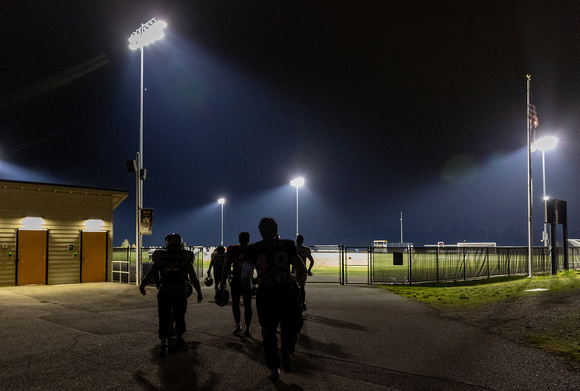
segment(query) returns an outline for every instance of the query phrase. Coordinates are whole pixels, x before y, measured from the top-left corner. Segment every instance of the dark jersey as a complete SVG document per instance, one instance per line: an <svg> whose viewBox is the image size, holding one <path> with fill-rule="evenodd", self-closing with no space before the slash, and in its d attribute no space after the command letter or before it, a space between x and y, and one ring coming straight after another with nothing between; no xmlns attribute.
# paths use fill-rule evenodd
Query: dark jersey
<svg viewBox="0 0 580 391"><path fill-rule="evenodd" d="M290 281L291 261L296 255L296 248L293 241L285 239L272 239L268 240L263 240L252 244L245 250L244 260L254 266L257 272L258 285L267 285L288 282Z"/></svg>
<svg viewBox="0 0 580 391"><path fill-rule="evenodd" d="M160 291L167 293L174 294L183 293L185 289L185 284L188 272L192 271L193 254L191 251L183 250L171 252L164 249L162 250L156 250L153 254L152 259L154 264L152 270L159 272L160 278Z"/></svg>
<svg viewBox="0 0 580 391"><path fill-rule="evenodd" d="M243 247L239 245L232 245L228 247L227 252L227 261L233 266L232 271L232 276L240 278L244 262L244 253L247 247Z"/></svg>
<svg viewBox="0 0 580 391"><path fill-rule="evenodd" d="M311 250L309 247L303 246L297 246L297 252L299 256L305 264L308 259L309 256L311 256Z"/></svg>
<svg viewBox="0 0 580 391"><path fill-rule="evenodd" d="M226 258L226 254L224 253L218 253L216 252L212 254L212 260L214 267L221 268L225 265Z"/></svg>

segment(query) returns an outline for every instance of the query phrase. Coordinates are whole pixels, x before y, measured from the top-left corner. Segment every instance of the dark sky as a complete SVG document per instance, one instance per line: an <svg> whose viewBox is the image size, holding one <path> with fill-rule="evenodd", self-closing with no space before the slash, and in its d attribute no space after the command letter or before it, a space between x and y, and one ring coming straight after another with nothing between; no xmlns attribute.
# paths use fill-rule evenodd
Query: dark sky
<svg viewBox="0 0 580 391"><path fill-rule="evenodd" d="M7 1L4 7L0 94L0 178L129 190L130 196L115 212L114 245L126 238L134 243L135 177L126 170L125 161L136 156L139 137L139 52L128 49L128 36L151 17L167 22L164 39L144 49L144 165L148 172L144 190L144 206L154 208L154 235L143 238L145 245L162 245L165 234L178 231L188 244L219 245L222 213L216 199L224 196L224 243L236 243L238 231L246 230L257 240L259 218L270 214L278 220L282 237L293 238L296 228L296 191L288 181L302 175L307 182L299 191L299 229L308 244L340 244L363 246L376 239L400 242L402 211L404 241L423 244L491 241L501 245L527 245L526 74L531 74L532 102L536 105L540 122L538 133L555 134L560 140L556 149L546 152L546 183L548 195L568 201L569 237L580 238L579 130L580 110L580 5L571 1L209 1ZM542 163L540 151L532 156L534 187L534 244L540 245L542 226Z"/></svg>

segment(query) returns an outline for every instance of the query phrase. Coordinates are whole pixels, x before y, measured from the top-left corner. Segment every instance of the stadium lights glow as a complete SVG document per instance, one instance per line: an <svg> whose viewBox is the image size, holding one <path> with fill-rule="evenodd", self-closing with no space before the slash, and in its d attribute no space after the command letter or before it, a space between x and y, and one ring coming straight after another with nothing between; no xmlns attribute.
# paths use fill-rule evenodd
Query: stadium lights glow
<svg viewBox="0 0 580 391"><path fill-rule="evenodd" d="M225 198L219 198L217 203L221 205L221 244L223 247L223 235L224 217L224 210Z"/></svg>
<svg viewBox="0 0 580 391"><path fill-rule="evenodd" d="M163 29L168 25L162 21L157 21L156 18L153 18L143 25L134 32L132 34L129 39L129 48L132 50L136 50L148 45L164 37Z"/></svg>
<svg viewBox="0 0 580 391"><path fill-rule="evenodd" d="M168 25L164 22L157 20L153 18L140 26L129 38L129 48L132 50L140 49L140 65L140 129L139 150L137 158L135 162L136 182L137 193L136 196L136 284L139 285L141 281L142 267L142 244L141 221L141 212L143 208L143 184L146 174L143 164L143 100L144 86L143 79L144 47L164 37L163 29ZM128 167L131 172L130 165L128 161Z"/></svg>
<svg viewBox="0 0 580 391"><path fill-rule="evenodd" d="M304 185L305 181L303 177L298 177L294 179L289 183L293 186L300 187Z"/></svg>
<svg viewBox="0 0 580 391"><path fill-rule="evenodd" d="M542 151L549 150L553 148L557 145L558 140L556 137L552 136L547 136L549 137L543 137L535 141L534 144L536 148L542 150Z"/></svg>
<svg viewBox="0 0 580 391"><path fill-rule="evenodd" d="M302 177L298 177L289 182L291 185L296 187L296 238L299 234L299 228L298 230L299 224L299 208L298 197L299 187L303 186L305 182L304 178Z"/></svg>

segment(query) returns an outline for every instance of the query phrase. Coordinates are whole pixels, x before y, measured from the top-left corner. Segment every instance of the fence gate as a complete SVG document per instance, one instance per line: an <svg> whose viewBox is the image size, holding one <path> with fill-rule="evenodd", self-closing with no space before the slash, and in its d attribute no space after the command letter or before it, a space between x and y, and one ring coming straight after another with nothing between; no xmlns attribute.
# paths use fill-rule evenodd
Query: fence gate
<svg viewBox="0 0 580 391"><path fill-rule="evenodd" d="M307 284L316 283L343 283L343 274L342 270L343 262L343 245L317 245L312 247L311 246L312 253L311 253L314 263L311 271L314 275L307 277ZM307 258L304 262L307 269L310 265L310 262Z"/></svg>
<svg viewBox="0 0 580 391"><path fill-rule="evenodd" d="M369 247L344 247L343 258L344 284L371 284L370 275L371 252Z"/></svg>

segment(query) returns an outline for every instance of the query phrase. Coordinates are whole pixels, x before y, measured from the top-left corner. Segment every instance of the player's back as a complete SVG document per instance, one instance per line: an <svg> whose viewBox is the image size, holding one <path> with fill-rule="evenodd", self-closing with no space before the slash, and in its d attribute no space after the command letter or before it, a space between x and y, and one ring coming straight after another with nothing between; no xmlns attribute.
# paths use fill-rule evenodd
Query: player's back
<svg viewBox="0 0 580 391"><path fill-rule="evenodd" d="M180 284L185 281L185 275L187 267L187 263L191 263L193 260L193 253L187 250L169 251L165 249L157 250L153 253L152 259L154 263L157 263L161 276L161 284Z"/></svg>
<svg viewBox="0 0 580 391"><path fill-rule="evenodd" d="M297 253L303 261L307 261L306 260L311 254L311 250L309 247L305 246L297 246Z"/></svg>
<svg viewBox="0 0 580 391"><path fill-rule="evenodd" d="M290 281L290 272L291 260L296 254L296 248L293 241L284 239L271 239L257 242L249 246L245 253L245 258L255 263L258 277L258 284L264 284L268 285L282 283Z"/></svg>
<svg viewBox="0 0 580 391"><path fill-rule="evenodd" d="M228 247L226 255L227 260L233 265L232 275L236 276L240 276L243 267L244 259L244 253L247 247L248 246L242 246L238 244L236 245L232 245Z"/></svg>

